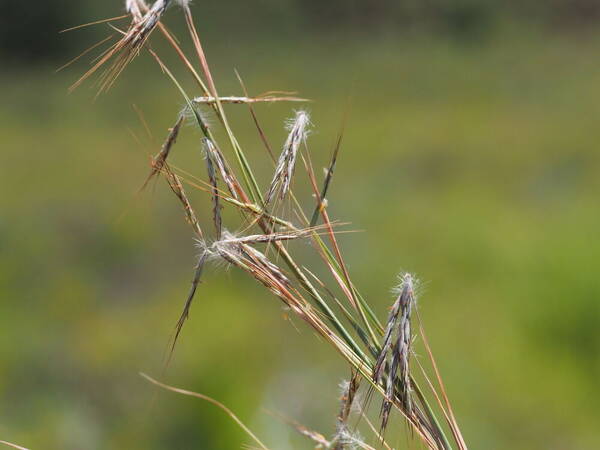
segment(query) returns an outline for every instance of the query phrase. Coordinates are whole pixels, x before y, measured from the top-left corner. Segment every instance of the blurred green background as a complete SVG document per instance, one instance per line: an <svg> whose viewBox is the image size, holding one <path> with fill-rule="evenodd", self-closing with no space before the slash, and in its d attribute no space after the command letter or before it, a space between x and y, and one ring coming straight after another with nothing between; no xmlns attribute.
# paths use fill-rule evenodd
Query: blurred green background
<svg viewBox="0 0 600 450"><path fill-rule="evenodd" d="M380 316L385 318L397 272L408 269L421 279L419 308L466 439L472 449L600 449L600 395L596 384L600 375L599 178L600 62L599 3L591 0L515 1L300 1L196 1L194 7L209 59L222 94L240 94L233 68L238 69L252 95L271 90L295 90L316 101L309 106L315 126L309 142L316 164L325 165L349 98L350 111L341 157L329 198L331 215L364 232L341 237L352 275ZM123 12L120 2L55 1L3 2L0 6L0 148L0 438L34 449L236 449L249 440L219 409L200 401L157 390L137 375L141 370L172 384L204 393L226 403L273 449L311 448L310 444L264 410L278 411L328 435L334 428L339 381L349 374L341 359L299 322L287 320L277 300L238 271L211 268L207 273L169 368L163 371L164 353L187 292L196 253L179 208L162 182L137 196L150 160L183 102L152 60L145 53L126 70L112 91L96 100L90 83L69 96L66 89L87 68L85 61L56 74L55 69L112 31L105 25L59 35L56 30ZM229 106L235 130L266 185L271 169L245 107ZM274 148L286 138L282 125L295 105L280 104L255 108ZM174 151L175 164L199 175L204 174L195 131L189 126ZM154 44L190 89L194 86L157 38ZM177 8L170 9L165 20L187 45ZM201 193L190 193L207 225L209 207ZM142 110L153 135L147 135L132 105ZM395 448L412 448L398 426Z"/></svg>

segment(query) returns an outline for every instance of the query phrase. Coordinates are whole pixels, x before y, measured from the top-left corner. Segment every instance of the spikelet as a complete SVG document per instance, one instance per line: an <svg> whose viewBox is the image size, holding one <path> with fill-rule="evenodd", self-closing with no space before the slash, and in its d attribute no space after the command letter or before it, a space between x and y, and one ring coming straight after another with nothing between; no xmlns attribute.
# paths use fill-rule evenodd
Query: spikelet
<svg viewBox="0 0 600 450"><path fill-rule="evenodd" d="M412 338L411 331L411 313L414 300L414 283L411 274L404 274L401 278L401 283L399 287L399 294L390 312L383 341L381 350L372 374L373 380L379 384L382 380L386 366L389 370L385 387L386 397L383 401L381 409L381 428L383 432L386 428L393 402L398 396L402 404L404 412L408 416L412 415L411 386L410 369L409 364ZM394 331L396 331L396 339L394 344L392 345Z"/></svg>
<svg viewBox="0 0 600 450"><path fill-rule="evenodd" d="M388 316L382 347L373 371L373 381L380 383L385 367L385 363L387 355L391 347L392 341L392 334L397 321L400 309L401 294L394 303Z"/></svg>
<svg viewBox="0 0 600 450"><path fill-rule="evenodd" d="M144 3L133 0L126 2L126 8L132 15L132 22L129 28L123 35L121 39L117 42L76 82L70 87L70 91L75 89L110 60L114 57L114 61L102 74L99 79L99 94L108 90L128 64L137 56L152 33L169 5L171 0L156 0L149 10ZM142 15L142 8L148 9L146 13Z"/></svg>
<svg viewBox="0 0 600 450"><path fill-rule="evenodd" d="M284 274L279 267L270 261L268 259L263 253L248 245L242 243L242 250L244 255L257 266L266 270L269 275L279 282L282 286L289 287L291 284L289 279ZM266 286L275 291L275 295L280 295L279 291L270 286Z"/></svg>
<svg viewBox="0 0 600 450"><path fill-rule="evenodd" d="M199 238L203 239L203 233L195 213L187 196L179 177L170 170L166 164L165 167L166 171L165 175L169 186L182 205L188 222L193 228Z"/></svg>
<svg viewBox="0 0 600 450"><path fill-rule="evenodd" d="M354 401L358 388L358 376L355 372L350 380L344 380L340 383L341 397L341 403L339 412L336 423L336 432L332 439L333 446L332 450L346 450L351 443L347 438L352 435L349 429L348 424Z"/></svg>
<svg viewBox="0 0 600 450"><path fill-rule="evenodd" d="M302 110L297 111L294 119L290 121L289 127L290 131L280 155L270 187L267 196L266 202L268 205L279 191L279 197L282 201L289 190L295 167L298 151L301 144L306 138L310 121L308 113Z"/></svg>
<svg viewBox="0 0 600 450"><path fill-rule="evenodd" d="M240 237L223 238L222 242L232 243L247 244L269 243L281 241L287 241L307 236L312 233L313 229L307 228L309 229L300 229L287 232L279 232L267 234L251 235Z"/></svg>
<svg viewBox="0 0 600 450"><path fill-rule="evenodd" d="M248 244L255 241L252 239L238 238L228 231L223 229L222 235L222 239L216 241L209 247L204 241L200 241L201 250L209 257L219 257L226 262L247 271L272 292L288 305L288 297L285 292L291 288L291 284L288 278L278 266L270 261L263 253Z"/></svg>
<svg viewBox="0 0 600 450"><path fill-rule="evenodd" d="M210 154L213 162L217 167L223 181L226 185L230 193L234 199L238 199L238 196L236 188L237 182L235 178L232 174L226 161L219 148L209 139L205 139L204 142L205 151Z"/></svg>
<svg viewBox="0 0 600 450"><path fill-rule="evenodd" d="M170 130L158 154L152 159L151 166L151 171L144 183L141 189L144 189L153 177L163 170L172 148L176 142L179 132L183 122L183 115L180 114L172 128Z"/></svg>
<svg viewBox="0 0 600 450"><path fill-rule="evenodd" d="M411 313L414 300L413 281L410 275L406 274L403 279L404 288L402 289L407 295L401 295L401 311L397 343L395 349L394 357L392 361L392 365L399 364L400 373L401 397L405 410L408 414L412 414L412 404L410 394L411 386L409 360L410 358L412 338L411 329Z"/></svg>

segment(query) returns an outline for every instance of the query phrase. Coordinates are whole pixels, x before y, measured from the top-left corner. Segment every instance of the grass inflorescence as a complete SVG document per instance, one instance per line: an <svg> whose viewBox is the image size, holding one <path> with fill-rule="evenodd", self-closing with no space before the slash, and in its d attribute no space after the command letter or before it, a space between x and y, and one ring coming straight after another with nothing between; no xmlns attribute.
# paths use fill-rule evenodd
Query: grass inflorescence
<svg viewBox="0 0 600 450"><path fill-rule="evenodd" d="M243 95L220 97L197 31L189 1L157 0L151 4L141 0L126 0L126 8L131 22L127 30L118 30L121 37L74 86L78 85L99 70L104 70L99 79L99 93L108 90L125 68L141 51L148 50L181 97L174 100L174 106L183 99L187 106L184 111L174 111L175 121L158 153L152 160L150 173L143 186L156 176L162 176L183 208L183 215L190 226L199 253L190 289L172 339L171 352L189 315L206 264L222 261L253 278L319 335L348 363L352 376L342 389L341 403L334 433L330 439L299 424L292 425L320 447L332 449L390 447L384 438L394 409L400 414L398 420L409 427L408 436L415 436L428 448L437 450L462 449L466 447L422 328L418 328L435 373L437 388L424 371L427 391L423 390L413 373L413 313L416 309L414 279L411 274L402 274L397 297L391 308L387 322L383 325L353 281L337 237L341 225L328 216L327 199L341 145L340 133L323 181L314 171L308 141L309 130L312 125L307 110L297 109L288 123L289 132L278 158L273 154L252 104L305 100L287 93L273 92L251 98L242 83ZM225 112L224 104L248 108L260 136L275 162L274 173L268 184L259 183L252 169L252 160L236 137ZM190 115L202 136L198 139L196 151L206 167L205 181L193 182L186 173L168 163L186 115ZM192 96L158 54L147 46L150 36L156 29L170 45L195 83L196 94ZM188 57L161 20L171 2L181 8L195 53L194 57ZM212 200L212 231L203 229L185 189L186 185L204 191ZM303 240L310 243L320 263L304 264L286 243L293 240ZM211 401L229 414L262 449L267 447L225 406L203 395L169 387L151 379L155 384L171 390ZM218 142L212 128L197 110L198 104L209 108L216 117L228 141L225 147ZM294 175L301 167L305 170L313 196L307 201L294 195ZM378 431L368 416L368 404L375 396L381 397L380 424ZM366 423L376 435L371 445L358 433L358 425L350 422L351 417L356 417L359 423ZM221 212L223 208L237 209L239 220L228 224ZM361 385L367 395L360 396ZM315 274L325 272L328 277Z"/></svg>

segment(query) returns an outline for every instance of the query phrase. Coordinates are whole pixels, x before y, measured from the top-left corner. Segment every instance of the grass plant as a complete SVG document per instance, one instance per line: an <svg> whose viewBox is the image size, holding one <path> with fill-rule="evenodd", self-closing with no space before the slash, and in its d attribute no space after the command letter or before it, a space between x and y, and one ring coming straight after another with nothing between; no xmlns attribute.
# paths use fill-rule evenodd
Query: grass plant
<svg viewBox="0 0 600 450"><path fill-rule="evenodd" d="M309 143L312 124L307 109L295 109L287 124L288 135L277 157L269 145L254 107L267 102L301 102L305 100L289 93L272 92L250 98L240 78L242 95L220 96L201 42L189 1L157 0L150 4L142 0L127 0L126 8L130 22L125 30L111 24L118 38L73 86L75 88L98 73L98 94L108 91L125 69L140 52L149 51L178 95L174 100L173 125L152 162L150 172L142 187L162 176L181 206L198 251L198 256L189 292L173 334L170 358L200 289L204 266L220 262L246 273L302 320L348 364L350 375L342 390L342 399L335 429L330 439L295 422L291 424L318 447L335 449L391 447L385 439L386 428L406 425L407 435L416 439L432 450L467 449L416 310L416 281L412 274L401 273L387 321L381 322L352 279L350 268L344 258L338 235L346 230L344 224L329 217L327 198L342 145L343 130L339 135L323 178L314 169ZM193 174L171 164L169 158L187 119L201 132L195 151L204 161L205 174ZM237 140L224 106L247 109L266 148L262 157L251 152ZM171 5L182 11L195 55L189 57L161 19ZM186 189L198 189L210 197L212 202L211 229L203 229ZM226 406L205 396L165 385L147 376L150 381L166 389L210 401L228 413L248 434L259 448L268 448ZM182 67L169 67L149 42L154 33L165 39L182 63ZM433 370L429 375L414 355L413 342L419 336ZM311 196L294 194L294 181L299 170L304 170ZM254 164L264 164L266 160L275 166L270 180L259 180L252 168ZM290 241L303 241L309 244L317 258L308 262L303 254L296 254ZM379 426L374 426L368 415L369 405L377 398L381 405ZM376 436L370 444L356 432L366 424ZM180 70L195 83L190 89L181 79ZM237 215L221 215L224 208L235 210ZM389 420L392 409L399 413L395 421ZM174 108L184 100L183 112ZM225 143L218 141L217 135L225 136Z"/></svg>

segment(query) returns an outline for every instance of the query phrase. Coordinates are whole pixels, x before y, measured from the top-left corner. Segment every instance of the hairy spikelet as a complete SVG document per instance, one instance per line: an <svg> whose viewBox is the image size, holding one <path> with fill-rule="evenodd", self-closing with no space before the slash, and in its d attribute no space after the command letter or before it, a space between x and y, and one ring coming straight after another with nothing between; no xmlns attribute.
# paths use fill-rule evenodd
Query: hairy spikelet
<svg viewBox="0 0 600 450"><path fill-rule="evenodd" d="M336 438L336 445L335 450L355 450L369 448L373 448L366 445L362 436L358 431L351 431L345 428Z"/></svg>
<svg viewBox="0 0 600 450"><path fill-rule="evenodd" d="M403 406L404 413L410 416L412 412L410 368L409 364L412 338L411 331L411 312L414 301L414 283L411 274L404 274L401 279L398 298L394 303L389 315L381 351L373 371L373 380L380 384L387 366L388 372L385 387L386 396L383 401L381 409L382 431L386 428L393 402L399 398ZM395 341L392 345L394 330L396 335Z"/></svg>
<svg viewBox="0 0 600 450"><path fill-rule="evenodd" d="M222 238L209 245L202 239L198 239L198 246L202 254L211 259L221 260L236 267L243 269L249 273L289 306L295 310L298 308L291 304L288 291L291 289L291 283L289 279L279 267L268 259L266 255L253 247L248 242L254 241L236 237L230 232L224 229L222 233Z"/></svg>
<svg viewBox="0 0 600 450"><path fill-rule="evenodd" d="M157 0L143 17L141 21L142 25L138 32L133 34L132 39L133 46L139 49L143 44L154 29L169 5L171 0Z"/></svg>
<svg viewBox="0 0 600 450"><path fill-rule="evenodd" d="M345 380L340 384L341 394L341 402L340 411L337 418L336 429L336 433L332 440L335 444L333 448L335 450L342 450L348 447L348 441L347 436L352 435L349 431L348 424L354 401L358 388L358 377L355 373L349 381Z"/></svg>
<svg viewBox="0 0 600 450"><path fill-rule="evenodd" d="M275 242L292 240L307 236L312 232L312 229L300 229L302 230L297 230L285 232L279 232L267 234L255 235L251 235L240 237L231 237L222 241L223 242L246 244L270 243Z"/></svg>
<svg viewBox="0 0 600 450"><path fill-rule="evenodd" d="M239 237L226 230L222 230L222 237L208 246L204 240L199 240L199 246L202 252L213 257L219 257L231 264L246 269L253 268L255 274L259 272L263 279L258 280L264 283L265 275L285 287L291 286L291 282L279 267L273 263L261 252L251 245L278 242L300 238L309 235L312 230L299 230L292 232L286 232L261 235L251 235ZM273 288L273 286L267 286L273 289L277 295L281 294L278 290Z"/></svg>
<svg viewBox="0 0 600 450"><path fill-rule="evenodd" d="M409 414L412 412L412 404L410 394L411 389L409 359L410 360L412 336L411 331L411 313L414 300L414 290L412 277L407 273L403 279L404 286L403 290L406 294L401 296L401 313L400 317L398 337L393 359L391 365L398 364L400 371L401 398L405 409Z"/></svg>
<svg viewBox="0 0 600 450"><path fill-rule="evenodd" d="M203 237L202 229L201 228L196 215L187 195L179 178L176 174L172 173L170 169L165 164L166 172L166 178L169 186L182 205L188 222L193 228L199 238Z"/></svg>
<svg viewBox="0 0 600 450"><path fill-rule="evenodd" d="M373 381L380 383L385 367L386 357L391 347L392 341L392 334L396 325L400 309L401 295L399 295L392 307L388 316L386 327L381 349L376 363L374 367L373 376Z"/></svg>
<svg viewBox="0 0 600 450"><path fill-rule="evenodd" d="M225 159L219 148L209 139L204 139L204 146L207 155L210 155L213 162L216 166L220 174L221 178L227 187L230 193L234 199L238 199L237 188L236 190L237 181L231 172Z"/></svg>
<svg viewBox="0 0 600 450"><path fill-rule="evenodd" d="M192 101L196 104L213 104L217 103L217 99L221 103L242 104L265 103L270 103L286 101L291 102L303 102L308 101L307 99L290 96L285 96L266 95L257 97L237 96L227 96L218 98L211 96L203 96L195 97Z"/></svg>
<svg viewBox="0 0 600 450"><path fill-rule="evenodd" d="M287 138L279 158L271 184L267 195L266 204L270 203L278 192L279 197L282 201L289 190L295 167L296 160L300 145L306 139L308 128L310 121L308 112L301 110L296 112L295 118L289 124L290 133Z"/></svg>
<svg viewBox="0 0 600 450"><path fill-rule="evenodd" d="M167 161L167 159L170 154L172 148L176 142L179 132L183 122L183 115L180 114L172 128L170 129L166 139L164 141L160 151L152 160L151 165L151 170L142 187L143 190L154 176L161 172Z"/></svg>
<svg viewBox="0 0 600 450"><path fill-rule="evenodd" d="M214 258L216 256L221 258L225 261L238 267L245 268L243 262L239 243L235 241L235 236L227 230L225 228L222 232L222 238L216 241L209 247L204 243L205 248L207 253Z"/></svg>
<svg viewBox="0 0 600 450"><path fill-rule="evenodd" d="M289 287L291 284L290 280L285 275L279 267L273 263L269 261L267 257L263 253L252 247L246 244L242 244L241 248L242 248L244 255L250 260L254 262L257 266L261 266L265 268L269 274L279 281L283 286Z"/></svg>
<svg viewBox="0 0 600 450"><path fill-rule="evenodd" d="M71 86L70 90L74 90L99 69L114 58L113 63L103 72L98 81L99 87L98 94L108 90L128 64L137 56L152 33L169 5L171 0L156 0L152 6L141 16L142 10L146 4L132 0L126 3L126 7L132 15L132 22L129 28L123 35L121 39L115 44L75 83Z"/></svg>

